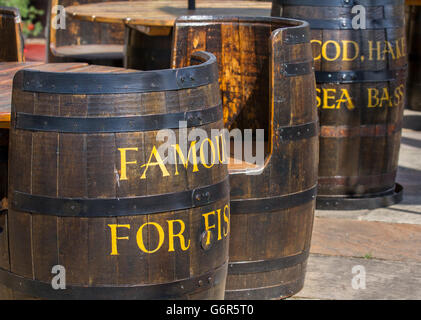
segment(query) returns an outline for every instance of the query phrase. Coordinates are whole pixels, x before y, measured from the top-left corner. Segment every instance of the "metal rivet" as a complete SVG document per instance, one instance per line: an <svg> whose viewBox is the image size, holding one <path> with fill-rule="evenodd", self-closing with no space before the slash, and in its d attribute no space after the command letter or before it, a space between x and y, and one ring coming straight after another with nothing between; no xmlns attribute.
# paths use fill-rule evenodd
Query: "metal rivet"
<svg viewBox="0 0 421 320"><path fill-rule="evenodd" d="M198 201L201 201L202 198L200 193L198 193L195 195L195 199Z"/></svg>
<svg viewBox="0 0 421 320"><path fill-rule="evenodd" d="M210 249L212 245L213 241L213 233L209 231L204 231L201 235L200 240L202 249L206 251ZM207 243L208 237L208 232L209 234L209 244Z"/></svg>

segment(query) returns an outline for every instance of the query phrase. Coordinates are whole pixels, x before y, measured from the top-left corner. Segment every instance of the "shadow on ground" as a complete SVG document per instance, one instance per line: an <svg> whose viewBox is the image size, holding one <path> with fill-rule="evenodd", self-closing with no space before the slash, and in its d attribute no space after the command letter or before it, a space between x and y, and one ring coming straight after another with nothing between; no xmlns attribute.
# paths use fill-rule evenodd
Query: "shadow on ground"
<svg viewBox="0 0 421 320"><path fill-rule="evenodd" d="M405 115L403 121L403 128L417 131L421 131L421 113L420 111L418 116L418 114L415 114Z"/></svg>

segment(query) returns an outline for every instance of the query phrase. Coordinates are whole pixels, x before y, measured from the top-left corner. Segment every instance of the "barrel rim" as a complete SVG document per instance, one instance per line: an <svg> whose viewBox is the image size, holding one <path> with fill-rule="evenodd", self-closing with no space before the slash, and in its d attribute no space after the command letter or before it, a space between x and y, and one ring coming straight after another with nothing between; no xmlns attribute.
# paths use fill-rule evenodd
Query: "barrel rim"
<svg viewBox="0 0 421 320"><path fill-rule="evenodd" d="M185 22L196 22L207 23L211 22L216 23L227 22L231 22L236 21L240 23L245 23L249 22L258 23L278 23L287 24L283 27L279 26L280 29L297 28L304 28L309 26L308 22L304 20L289 18L282 17L264 16L244 16L222 15L192 15L190 16L180 16L175 20L175 24L181 24Z"/></svg>
<svg viewBox="0 0 421 320"><path fill-rule="evenodd" d="M75 94L88 95L121 94L155 92L172 91L195 88L211 84L218 81L218 73L216 57L211 53L203 51L197 51L191 55L191 63L200 63L181 68L144 71L126 73L99 73L89 72L85 73L79 72L59 72L43 71L31 69L24 69L17 72L13 81L13 87L29 92L47 93L54 94Z"/></svg>

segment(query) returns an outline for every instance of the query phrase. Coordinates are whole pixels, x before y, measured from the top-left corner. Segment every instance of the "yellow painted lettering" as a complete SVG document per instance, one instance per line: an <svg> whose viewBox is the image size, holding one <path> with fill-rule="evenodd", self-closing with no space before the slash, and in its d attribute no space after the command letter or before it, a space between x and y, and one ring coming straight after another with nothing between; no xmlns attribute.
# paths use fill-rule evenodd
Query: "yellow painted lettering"
<svg viewBox="0 0 421 320"><path fill-rule="evenodd" d="M341 53L341 48L338 42L331 40L329 40L325 42L322 47L322 54L324 59L328 61L334 61L338 59L340 57ZM327 48L329 44L333 44L335 51L336 52L334 57L328 57L327 52Z"/></svg>
<svg viewBox="0 0 421 320"><path fill-rule="evenodd" d="M209 216L211 215L215 215L215 211L211 211L211 212L203 214L201 215L204 217L205 223L205 230L207 233L207 238L206 245L210 245L211 233L210 229L214 229L215 227L215 225L209 225Z"/></svg>
<svg viewBox="0 0 421 320"><path fill-rule="evenodd" d="M329 105L329 100L335 100L335 95L331 96L328 94L331 93L336 94L336 89L323 89L324 94L323 95L324 100L323 107L325 109L333 109L335 108L335 104L331 105Z"/></svg>
<svg viewBox="0 0 421 320"><path fill-rule="evenodd" d="M368 88L368 108L373 108L378 106L380 102L380 99L378 98L379 92L379 90L375 88ZM373 104L373 103L373 98L375 102L375 104Z"/></svg>
<svg viewBox="0 0 421 320"><path fill-rule="evenodd" d="M138 151L138 148L120 148L118 149L120 152L120 156L121 162L120 160L121 166L120 164L121 171L120 176L120 180L128 180L127 175L127 165L130 164L137 164L137 161L133 161L127 162L127 151Z"/></svg>
<svg viewBox="0 0 421 320"><path fill-rule="evenodd" d="M169 245L169 250L167 251L171 252L175 251L174 246L174 238L178 237L180 242L180 246L183 252L189 249L190 245L190 241L189 239L187 245L186 246L186 241L184 236L183 235L183 234L185 230L185 223L181 220L169 220L167 221L168 225ZM176 234L174 234L174 223L176 223L180 224L180 231Z"/></svg>
<svg viewBox="0 0 421 320"><path fill-rule="evenodd" d="M354 41L346 40L342 40L343 46L343 61L354 61L359 55L359 51L360 51L358 43ZM355 53L353 57L349 57L349 53L350 45L351 45L354 47Z"/></svg>
<svg viewBox="0 0 421 320"><path fill-rule="evenodd" d="M224 232L224 237L225 237L229 234L230 228L230 209L228 203L224 208L223 217L224 215L224 220L226 223L226 228ZM228 210L228 215L227 213Z"/></svg>
<svg viewBox="0 0 421 320"><path fill-rule="evenodd" d="M146 179L146 174L150 166L159 166L162 172L163 176L164 177L169 176L169 174L164 164L160 155L155 146L154 146L151 153L147 164L140 166L143 167L141 168L146 167L141 177L141 179ZM156 162L152 162L152 157L154 156L156 160Z"/></svg>
<svg viewBox="0 0 421 320"><path fill-rule="evenodd" d="M143 252L148 253L154 253L159 250L162 246L164 242L165 236L164 231L160 225L154 222L147 222L140 227L137 233L136 239L137 241L138 246ZM159 238L157 247L153 250L148 250L145 245L144 243L143 234L143 228L150 225L154 226L158 232L158 236Z"/></svg>
<svg viewBox="0 0 421 320"><path fill-rule="evenodd" d="M342 93L341 96L337 101L337 109L340 109L342 103L347 103L347 107L349 110L353 110L355 107L354 105L347 89L341 89Z"/></svg>
<svg viewBox="0 0 421 320"><path fill-rule="evenodd" d="M209 138L205 138L207 139L204 139L200 147L200 157L202 165L206 168L212 168L216 162L216 155L215 148L212 142ZM211 157L212 159L210 164L208 166L207 161L207 160L205 157L204 146L205 142L208 142L209 145L211 150Z"/></svg>
<svg viewBox="0 0 421 320"><path fill-rule="evenodd" d="M192 141L187 156L187 160L185 157L183 153L178 144L172 146L174 149L175 164L175 168L176 170L175 175L179 174L178 170L177 153L182 163L187 170L189 161L190 157L191 154L192 158L193 166L193 171L191 172L197 172L199 171L197 162L196 147L196 141Z"/></svg>
<svg viewBox="0 0 421 320"><path fill-rule="evenodd" d="M122 237L118 237L117 234L117 228L125 228L130 229L130 225L127 224L123 225L114 224L110 224L108 225L111 230L111 254L109 255L119 255L117 247L117 240L128 240L129 238L128 236Z"/></svg>

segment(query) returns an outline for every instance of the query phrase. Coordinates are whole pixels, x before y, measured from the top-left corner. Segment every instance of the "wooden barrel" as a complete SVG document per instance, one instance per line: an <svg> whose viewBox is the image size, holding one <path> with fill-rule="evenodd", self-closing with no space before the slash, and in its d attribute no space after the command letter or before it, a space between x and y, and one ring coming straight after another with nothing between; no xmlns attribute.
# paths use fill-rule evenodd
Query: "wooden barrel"
<svg viewBox="0 0 421 320"><path fill-rule="evenodd" d="M410 19L408 22L409 26L408 27L408 41L409 63L408 96L407 94L408 100L407 104L410 109L418 111L421 111L421 6L411 6L410 9Z"/></svg>
<svg viewBox="0 0 421 320"><path fill-rule="evenodd" d="M106 67L90 66L59 73L45 71L43 67L18 72L14 79L9 164L9 209L0 239L0 297L17 296L56 299L223 299L228 262L229 212L229 189L227 165L219 161L223 149L219 137L197 140L193 133L199 129L210 135L211 130L223 129L222 113L215 56L199 51L192 58L192 65L180 69L143 72ZM65 270L66 289L53 290L52 285L63 274L61 270ZM212 161L202 160L207 150ZM192 140L187 147L187 135Z"/></svg>
<svg viewBox="0 0 421 320"><path fill-rule="evenodd" d="M318 123L316 105L315 82L308 24L298 20L256 17L181 17L176 21L174 34L176 46L173 52L173 66L183 65L191 52L204 49L215 54L219 63L220 83L223 98L224 118L227 127L239 130L245 135L246 129L265 129L264 164L250 163L243 161L237 165L233 159L229 164L231 196L231 219L230 258L226 294L226 299L277 299L293 295L303 287L312 231L317 183L318 151Z"/></svg>
<svg viewBox="0 0 421 320"><path fill-rule="evenodd" d="M398 203L402 198L402 187L395 184L398 162L406 86L407 68L407 54L404 21L404 0L361 0L357 1L329 0L274 0L272 14L305 20L310 23L317 84L317 103L321 127L320 144L319 184L317 204L318 209L372 209Z"/></svg>

